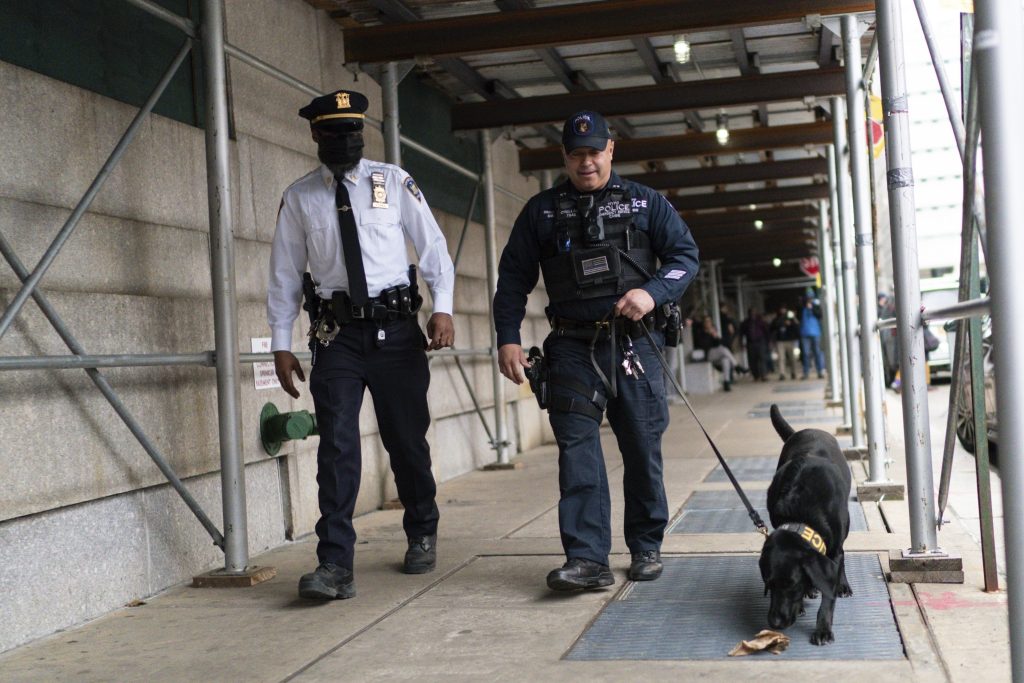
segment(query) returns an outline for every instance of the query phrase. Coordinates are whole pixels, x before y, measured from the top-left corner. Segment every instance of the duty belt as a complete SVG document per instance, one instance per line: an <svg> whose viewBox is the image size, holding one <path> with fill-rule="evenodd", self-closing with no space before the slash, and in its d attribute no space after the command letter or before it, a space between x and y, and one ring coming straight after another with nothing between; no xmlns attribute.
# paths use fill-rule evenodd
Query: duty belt
<svg viewBox="0 0 1024 683"><path fill-rule="evenodd" d="M552 316L550 322L553 334L558 337L568 337L590 341L594 336L595 330L603 330L603 334L607 335L611 327L609 321L580 321ZM642 328L639 322L629 321L618 321L616 332L618 336L627 335L638 338L642 336ZM650 329L655 327L655 315L652 313L642 319Z"/></svg>
<svg viewBox="0 0 1024 683"><path fill-rule="evenodd" d="M342 324L346 324L354 320L364 320L381 321L402 319L414 316L418 309L417 303L413 298L408 286L389 288L383 292L379 296L372 298L364 305L355 305L346 292L336 292L331 299L320 299L321 309L327 309L332 313L335 320Z"/></svg>

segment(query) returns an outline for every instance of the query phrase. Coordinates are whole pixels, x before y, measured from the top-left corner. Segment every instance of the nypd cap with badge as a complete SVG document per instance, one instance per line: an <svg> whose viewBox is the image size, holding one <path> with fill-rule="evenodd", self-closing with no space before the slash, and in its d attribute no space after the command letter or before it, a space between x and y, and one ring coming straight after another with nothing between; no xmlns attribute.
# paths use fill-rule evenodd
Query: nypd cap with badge
<svg viewBox="0 0 1024 683"><path fill-rule="evenodd" d="M369 101L363 94L353 91L339 90L316 98L298 112L300 116L310 121L310 125L316 127L329 127L352 131L362 130Z"/></svg>
<svg viewBox="0 0 1024 683"><path fill-rule="evenodd" d="M562 142L566 152L571 152L577 148L586 147L602 150L606 148L611 135L605 119L597 112L585 110L576 113L568 118L563 125Z"/></svg>

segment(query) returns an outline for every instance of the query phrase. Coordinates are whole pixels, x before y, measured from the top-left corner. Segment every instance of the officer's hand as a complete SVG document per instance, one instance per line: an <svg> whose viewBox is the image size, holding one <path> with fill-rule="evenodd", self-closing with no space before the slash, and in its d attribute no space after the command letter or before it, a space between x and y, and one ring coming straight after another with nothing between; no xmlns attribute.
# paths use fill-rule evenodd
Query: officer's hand
<svg viewBox="0 0 1024 683"><path fill-rule="evenodd" d="M516 384L522 384L525 380L525 376L522 369L530 366L527 357L521 345L512 343L500 346L498 350L498 361L501 374Z"/></svg>
<svg viewBox="0 0 1024 683"><path fill-rule="evenodd" d="M429 350L435 350L447 347L452 346L454 342L454 326L452 316L446 313L433 313L427 323L427 334L430 339Z"/></svg>
<svg viewBox="0 0 1024 683"><path fill-rule="evenodd" d="M654 309L655 303L652 297L647 291L638 288L627 291L615 305L615 311L616 315L621 315L633 321L638 321Z"/></svg>
<svg viewBox="0 0 1024 683"><path fill-rule="evenodd" d="M299 362L295 355L289 351L274 351L274 362L276 374L284 390L294 398L298 398L300 394L294 385L292 377L292 371L296 374L299 380L304 382L305 378Z"/></svg>

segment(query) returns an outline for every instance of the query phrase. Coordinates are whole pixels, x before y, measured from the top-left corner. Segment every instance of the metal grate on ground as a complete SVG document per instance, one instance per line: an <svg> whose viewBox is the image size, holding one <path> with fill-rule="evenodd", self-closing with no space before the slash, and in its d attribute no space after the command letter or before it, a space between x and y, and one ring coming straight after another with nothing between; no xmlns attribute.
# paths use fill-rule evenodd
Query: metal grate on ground
<svg viewBox="0 0 1024 683"><path fill-rule="evenodd" d="M683 507L679 516L669 527L668 534L740 533L754 531L754 527L746 510L736 492L730 489L718 491L695 491ZM850 531L867 531L866 519L860 503L854 499L849 501L850 523ZM766 523L770 524L766 500L767 490L745 490L747 497Z"/></svg>
<svg viewBox="0 0 1024 683"><path fill-rule="evenodd" d="M727 458L727 462L731 470L738 481L771 481L778 465L779 456L744 456ZM705 483L729 482L729 480L723 468L718 464L704 479Z"/></svg>
<svg viewBox="0 0 1024 683"><path fill-rule="evenodd" d="M610 602L564 658L571 660L720 660L741 640L751 638L766 625L769 598L764 596L757 555L736 556L664 557L664 572L658 581L628 583L618 598ZM846 571L854 596L838 600L833 619L834 644L815 646L808 641L814 629L819 600L805 600L806 613L786 632L792 643L782 655L758 654L743 659L773 662L796 660L899 660L906 657L879 561L875 554L846 554Z"/></svg>

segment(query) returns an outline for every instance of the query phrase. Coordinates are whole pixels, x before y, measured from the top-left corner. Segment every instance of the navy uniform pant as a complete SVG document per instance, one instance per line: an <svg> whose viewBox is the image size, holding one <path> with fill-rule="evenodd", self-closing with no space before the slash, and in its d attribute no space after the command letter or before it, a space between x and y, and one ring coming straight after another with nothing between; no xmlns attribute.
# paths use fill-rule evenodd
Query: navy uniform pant
<svg viewBox="0 0 1024 683"><path fill-rule="evenodd" d="M336 338L326 347L316 345L310 383L321 441L317 453L320 518L315 527L319 540L317 551L319 560L352 569L356 535L351 521L360 484L361 468L359 417L365 388L369 388L376 414L381 440L388 453L400 499L405 509L403 524L407 537L435 535L439 516L435 500L436 491L426 434L430 421L426 396L429 383L429 373L425 349L425 339L416 318L384 322L385 341L382 347L377 347L378 322L356 321L343 327Z"/></svg>
<svg viewBox="0 0 1024 683"><path fill-rule="evenodd" d="M607 416L616 438L623 462L624 516L624 536L631 553L659 549L669 516L663 478L661 440L669 421L663 371L650 344L644 339L634 340L634 347L646 372L638 380L625 374L618 342L603 339L596 344L594 357L609 380L613 371L617 373L618 397L608 397ZM609 485L599 434L599 421L582 413L549 411L549 418L559 449L559 523L563 548L568 559L581 558L607 565L611 544L611 522ZM589 342L577 339L550 336L544 344L552 376L567 375L588 386L607 393L591 361ZM581 396L570 389L551 384L550 392L577 398ZM653 333L657 340L661 344L660 334Z"/></svg>

